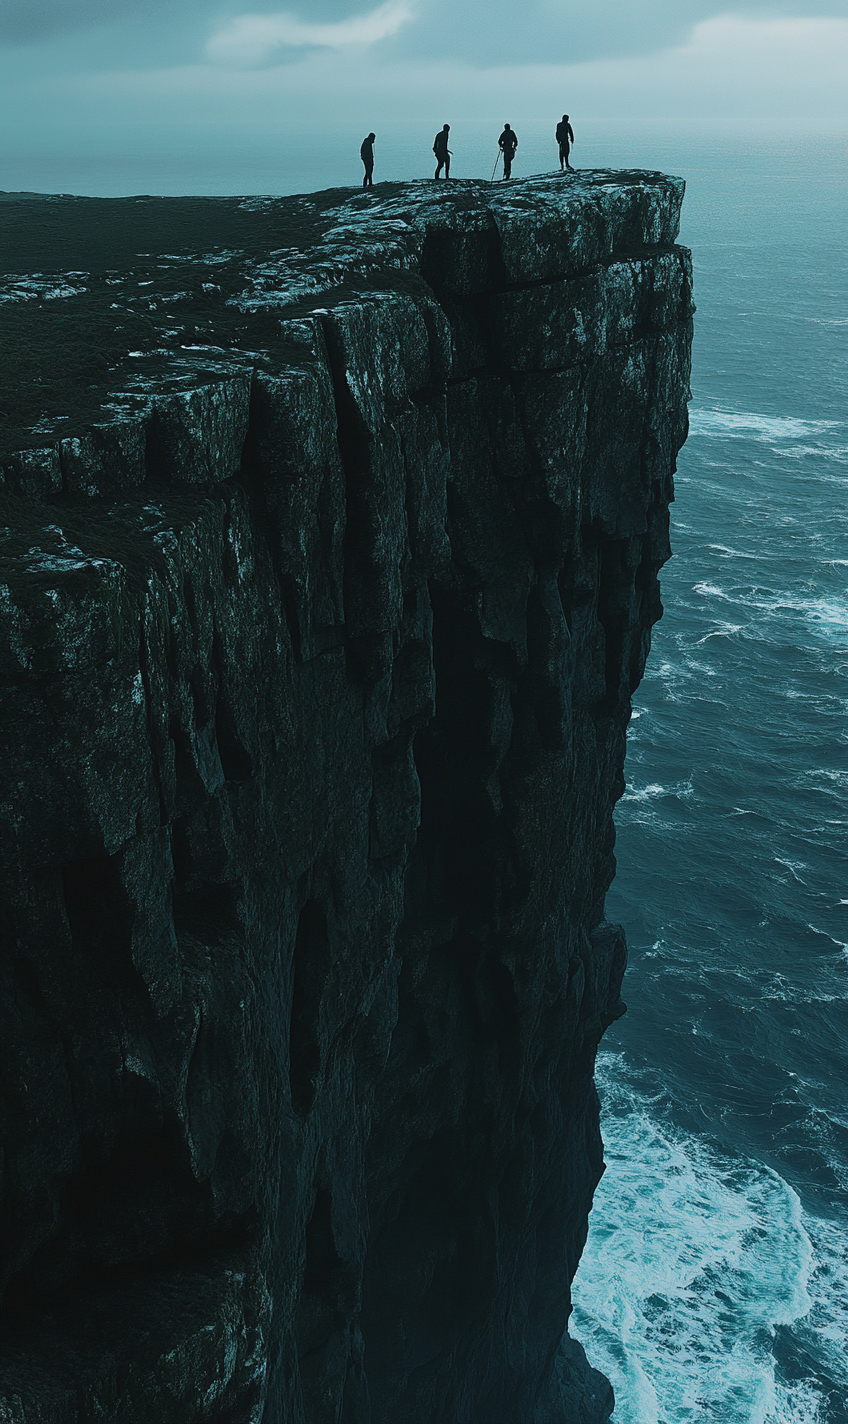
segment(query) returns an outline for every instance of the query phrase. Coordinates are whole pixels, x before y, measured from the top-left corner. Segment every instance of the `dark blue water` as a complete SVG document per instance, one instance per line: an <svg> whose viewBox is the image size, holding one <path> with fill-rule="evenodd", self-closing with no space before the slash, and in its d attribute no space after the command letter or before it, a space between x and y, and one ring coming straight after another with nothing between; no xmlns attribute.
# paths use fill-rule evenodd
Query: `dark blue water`
<svg viewBox="0 0 848 1424"><path fill-rule="evenodd" d="M843 146L821 141L797 146L740 144L665 157L688 181L682 239L694 248L697 309L690 438L680 457L672 533L674 557L662 575L665 617L655 630L649 670L636 696L628 744L627 791L618 809L618 874L606 907L627 928L631 956L624 995L631 1012L608 1034L598 1062L608 1169L596 1199L587 1250L575 1283L574 1331L617 1387L616 1423L833 1424L848 1419L848 1271L845 1248L846 1114L846 669L848 665L845 354L848 329Z"/></svg>

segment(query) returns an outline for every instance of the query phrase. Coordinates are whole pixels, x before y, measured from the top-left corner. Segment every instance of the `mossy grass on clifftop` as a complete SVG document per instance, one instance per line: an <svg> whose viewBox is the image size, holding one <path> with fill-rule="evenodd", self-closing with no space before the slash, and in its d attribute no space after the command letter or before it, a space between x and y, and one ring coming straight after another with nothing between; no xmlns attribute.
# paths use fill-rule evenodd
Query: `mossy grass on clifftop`
<svg viewBox="0 0 848 1424"><path fill-rule="evenodd" d="M338 298L342 291L402 284L417 274L425 261L427 281L502 282L515 262L511 233L519 229L527 276L533 277L533 232L523 232L528 219L537 225L538 246L547 248L553 230L567 250L572 230L601 237L583 253L574 242L575 267L655 233L654 240L674 241L681 183L650 173L617 174L600 171L563 183L546 178L526 179L499 190L481 182L382 184L367 192L342 188L293 197L106 199L0 193L3 264L0 280L4 355L0 369L0 463L17 451L38 450L139 411L175 382L187 386L222 373L233 359L242 367L289 359L278 317L292 317ZM466 245L454 252L458 236Z"/></svg>

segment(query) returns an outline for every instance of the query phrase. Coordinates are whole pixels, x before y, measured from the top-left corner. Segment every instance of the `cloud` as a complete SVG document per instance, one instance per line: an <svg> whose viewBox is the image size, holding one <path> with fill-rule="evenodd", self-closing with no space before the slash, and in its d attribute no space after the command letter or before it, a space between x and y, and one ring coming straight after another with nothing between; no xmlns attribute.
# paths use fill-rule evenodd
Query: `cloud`
<svg viewBox="0 0 848 1424"><path fill-rule="evenodd" d="M848 0L519 0L324 0L0 0L0 38L13 45L54 44L47 61L55 69L184 66L206 54L217 66L255 67L316 52L346 51L381 43L383 63L446 61L483 68L521 64L577 64L587 60L653 53L687 43L699 23L730 14L751 21L848 16Z"/></svg>
<svg viewBox="0 0 848 1424"><path fill-rule="evenodd" d="M163 0L74 0L73 5L66 0L3 0L0 10L0 40L11 45L37 43L57 34L82 31L101 25L132 21L139 17L162 22Z"/></svg>
<svg viewBox="0 0 848 1424"><path fill-rule="evenodd" d="M235 67L252 67L270 63L284 49L320 49L339 50L351 47L367 47L397 34L412 18L413 10L406 0L389 0L373 11L334 22L306 23L286 12L274 14L244 14L233 19L211 37L205 48L206 58L217 63Z"/></svg>
<svg viewBox="0 0 848 1424"><path fill-rule="evenodd" d="M291 8L282 14L272 11L273 0L254 0L252 12L222 19L205 48L205 58L222 66L257 68L316 50L336 50L382 43L383 64L446 62L484 68L558 64L567 66L594 60L660 53L689 43L698 25L725 17L754 22L848 15L848 0L589 0L483 0L392 0L367 14L357 13L364 0L287 0Z"/></svg>
<svg viewBox="0 0 848 1424"><path fill-rule="evenodd" d="M520 0L422 0L412 24L394 41L391 52L399 57L457 61L477 67L514 66L518 64L552 64L571 65L598 59L654 54L687 44L699 24L725 16L754 21L848 15L846 0Z"/></svg>

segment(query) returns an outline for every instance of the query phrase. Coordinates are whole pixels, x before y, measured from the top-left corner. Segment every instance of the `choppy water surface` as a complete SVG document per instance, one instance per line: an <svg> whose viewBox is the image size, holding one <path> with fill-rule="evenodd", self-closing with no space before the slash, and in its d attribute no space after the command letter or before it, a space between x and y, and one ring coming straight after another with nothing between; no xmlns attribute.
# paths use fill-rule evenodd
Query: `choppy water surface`
<svg viewBox="0 0 848 1424"><path fill-rule="evenodd" d="M666 156L663 163L689 180L682 240L694 247L697 310L690 439L680 456L672 534L675 556L662 575L665 617L655 630L649 670L636 696L628 743L627 791L618 809L618 875L606 906L627 928L631 959L624 994L631 1012L607 1034L598 1064L607 1163L575 1287L574 1332L617 1387L616 1424L837 1424L848 1419L848 1272L845 1247L846 1081L845 671L848 666L845 349L848 332L841 149L821 142L790 151L762 145Z"/></svg>

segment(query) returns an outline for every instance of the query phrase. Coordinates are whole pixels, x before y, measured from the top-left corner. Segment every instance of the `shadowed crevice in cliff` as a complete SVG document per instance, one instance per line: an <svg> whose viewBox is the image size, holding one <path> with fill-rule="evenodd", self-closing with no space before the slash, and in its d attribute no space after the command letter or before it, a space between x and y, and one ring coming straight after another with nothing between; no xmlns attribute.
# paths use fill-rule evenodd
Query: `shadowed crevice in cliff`
<svg viewBox="0 0 848 1424"><path fill-rule="evenodd" d="M447 1361L463 1328L460 1322L485 1310L494 1297L496 1228L487 1191L482 1187L479 1157L459 1130L455 1135L441 1134L414 1149L404 1165L405 1189L390 1201L366 1263L362 1329L366 1339L366 1369L374 1381L372 1392L378 1417L391 1417L401 1387L416 1395L416 1373L440 1356ZM466 1161L465 1171L457 1171L457 1162Z"/></svg>
<svg viewBox="0 0 848 1424"><path fill-rule="evenodd" d="M207 1248L198 1244L212 1228L214 1239L225 1241L231 1229L223 1221L214 1222L209 1194L194 1178L178 1121L163 1117L156 1093L149 1084L129 1082L125 1090L120 1127L101 1146L100 1160L84 1171L68 1173L59 1190L56 1228L48 1248L36 1251L25 1270L9 1281L4 1307L16 1321L24 1310L33 1310L46 1293L94 1283L102 1278L117 1279L116 1272L132 1275L145 1267L151 1243L157 1247L152 1263L176 1260Z"/></svg>
<svg viewBox="0 0 848 1424"><path fill-rule="evenodd" d="M422 275L439 297L462 292L471 284L483 291L493 289L508 280L504 265L497 227L490 214L482 229L460 231L447 227L436 226L428 230L423 245L421 259Z"/></svg>
<svg viewBox="0 0 848 1424"><path fill-rule="evenodd" d="M341 646L344 640L343 574L344 478L338 442L338 420L320 317L309 322L309 361L302 367L277 376L265 371L255 373L251 389L249 424L242 453L241 475L249 495L259 555L270 560L281 597L283 611L294 658L299 663ZM291 354L303 356L302 348L294 346Z"/></svg>
<svg viewBox="0 0 848 1424"><path fill-rule="evenodd" d="M253 763L250 755L240 738L232 709L224 699L219 699L216 708L215 727L216 739L225 781L236 783L248 782L253 777Z"/></svg>
<svg viewBox="0 0 848 1424"><path fill-rule="evenodd" d="M319 1186L306 1229L304 1270L295 1326L303 1407L306 1418L318 1420L338 1418L338 1401L332 1388L328 1389L327 1378L333 1372L331 1362L340 1350L347 1356L351 1347L351 1322L358 1299L358 1274L352 1263L346 1264L338 1253L333 1230L331 1193L324 1187Z"/></svg>
<svg viewBox="0 0 848 1424"><path fill-rule="evenodd" d="M289 1042L289 1077L292 1106L300 1116L305 1116L312 1108L321 1068L320 1025L321 1004L330 969L330 948L325 911L317 901L309 900L299 915L292 962L292 991Z"/></svg>
<svg viewBox="0 0 848 1424"><path fill-rule="evenodd" d="M418 852L432 869L431 894L441 899L444 910L472 928L491 912L503 856L497 810L490 786L508 744L511 716L502 690L503 672L498 676L484 665L491 656L509 670L512 662L507 649L484 649L475 620L449 591L431 587L433 614L433 657L436 681L436 716L430 725L415 736L414 750L422 797ZM484 666L475 666L479 656Z"/></svg>
<svg viewBox="0 0 848 1424"><path fill-rule="evenodd" d="M385 635L371 628L375 612L380 606L379 572L372 556L378 534L367 496L372 473L372 437L348 386L344 352L337 326L325 320L323 328L329 360L336 413L338 446L345 478L344 597L347 658L351 673L371 685L385 672L388 654Z"/></svg>
<svg viewBox="0 0 848 1424"><path fill-rule="evenodd" d="M63 900L74 951L86 961L96 964L100 976L108 980L132 973L130 946L132 910L120 873L120 856L116 855L72 863L64 867L62 873Z"/></svg>

